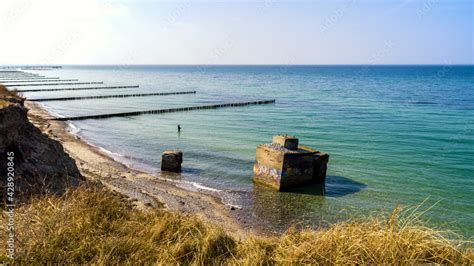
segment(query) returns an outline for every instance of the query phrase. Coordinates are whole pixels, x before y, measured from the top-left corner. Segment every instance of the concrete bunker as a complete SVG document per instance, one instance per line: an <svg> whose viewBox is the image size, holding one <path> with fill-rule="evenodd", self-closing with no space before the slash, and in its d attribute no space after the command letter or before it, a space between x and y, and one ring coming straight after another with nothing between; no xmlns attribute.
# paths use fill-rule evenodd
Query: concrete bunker
<svg viewBox="0 0 474 266"><path fill-rule="evenodd" d="M288 189L313 183L325 184L327 165L329 158L329 154L305 146L299 145L299 141L296 137L285 135L274 135L271 143L257 145L256 152L256 157L253 168L254 175L253 178L254 182L266 185L281 191Z"/></svg>

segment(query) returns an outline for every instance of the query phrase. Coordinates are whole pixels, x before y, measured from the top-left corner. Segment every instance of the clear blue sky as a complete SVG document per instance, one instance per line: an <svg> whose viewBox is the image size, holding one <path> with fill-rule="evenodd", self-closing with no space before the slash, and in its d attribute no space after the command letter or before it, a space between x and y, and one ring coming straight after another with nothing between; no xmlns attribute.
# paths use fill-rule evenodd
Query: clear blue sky
<svg viewBox="0 0 474 266"><path fill-rule="evenodd" d="M473 0L390 0L289 1L264 0L258 1L166 1L153 0L123 1L78 0L62 1L50 0L26 1L2 0L0 7L0 30L3 36L0 45L0 64L220 64L473 64Z"/></svg>

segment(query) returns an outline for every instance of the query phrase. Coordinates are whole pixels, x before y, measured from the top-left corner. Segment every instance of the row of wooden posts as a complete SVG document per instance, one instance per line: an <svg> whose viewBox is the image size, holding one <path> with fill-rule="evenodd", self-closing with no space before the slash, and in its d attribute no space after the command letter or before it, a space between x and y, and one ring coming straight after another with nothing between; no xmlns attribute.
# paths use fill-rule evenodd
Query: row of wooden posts
<svg viewBox="0 0 474 266"><path fill-rule="evenodd" d="M185 107L128 112L105 114L81 116L53 118L56 120L62 121L71 120L100 119L115 117L135 116L145 114L158 114L199 110L214 109L230 107L239 107L251 105L258 105L275 103L275 99L270 100L253 101L217 104ZM58 78L50 78L30 73L19 71L0 71L0 82L7 87L34 86L48 86L71 85L103 84L103 82L69 82L72 81L79 81L70 79L66 80L61 80ZM131 94L105 95L93 96L64 97L29 99L31 101L60 101L77 100L94 99L113 98L136 97L157 96L193 94L197 91L182 91L180 92L139 93ZM138 88L140 85L134 85L130 86L84 87L55 88L41 89L33 89L15 90L19 92L32 92L51 91L84 90L116 89L131 88Z"/></svg>
<svg viewBox="0 0 474 266"><path fill-rule="evenodd" d="M45 98L33 99L29 99L29 101L60 101L77 100L94 99L115 98L137 97L156 96L178 95L187 94L194 94L197 92L195 91L183 91L179 92L165 92L153 93L131 94L109 95L88 96L68 97Z"/></svg>
<svg viewBox="0 0 474 266"><path fill-rule="evenodd" d="M95 90L112 89L116 89L135 88L139 88L139 85L134 85L130 86L116 86L96 87L80 87L60 88L40 89L31 89L21 90L17 90L17 92L33 92L52 91L61 91L80 90Z"/></svg>
<svg viewBox="0 0 474 266"><path fill-rule="evenodd" d="M68 117L54 118L53 120L65 121L74 120L98 119L102 119L114 117L121 117L136 116L146 114L159 114L177 112L191 111L196 110L215 109L229 107L239 107L251 105L258 105L275 103L275 99L271 100L255 101L248 102L228 103L223 104L207 105L186 107L182 107L165 109L161 109L141 111L127 112L107 114L93 115L82 116Z"/></svg>

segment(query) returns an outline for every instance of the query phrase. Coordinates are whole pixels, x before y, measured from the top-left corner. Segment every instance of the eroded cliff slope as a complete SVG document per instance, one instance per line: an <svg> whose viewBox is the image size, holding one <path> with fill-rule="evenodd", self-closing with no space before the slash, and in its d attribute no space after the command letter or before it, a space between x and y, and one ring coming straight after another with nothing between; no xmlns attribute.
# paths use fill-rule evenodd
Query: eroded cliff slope
<svg viewBox="0 0 474 266"><path fill-rule="evenodd" d="M51 139L45 135L28 120L27 111L23 104L24 100L0 85L0 172L2 176L0 183L2 202L5 202L8 182L7 175L12 176L12 169L14 174L15 199L20 201L27 198L32 195L41 194L48 192L60 194L65 190L67 185L78 185L83 179L75 163L63 149L62 145L57 141ZM14 165L10 162L13 161Z"/></svg>

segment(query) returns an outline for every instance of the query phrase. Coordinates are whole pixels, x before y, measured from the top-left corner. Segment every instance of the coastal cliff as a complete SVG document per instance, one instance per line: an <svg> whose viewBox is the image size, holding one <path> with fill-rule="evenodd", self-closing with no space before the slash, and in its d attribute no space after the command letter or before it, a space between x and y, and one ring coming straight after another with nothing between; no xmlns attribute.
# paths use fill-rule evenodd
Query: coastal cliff
<svg viewBox="0 0 474 266"><path fill-rule="evenodd" d="M24 105L24 100L20 97L8 92L4 87L0 89L0 165L6 166L9 161L13 161L14 167L10 169L14 172L15 199L20 201L32 195L48 193L62 194L68 185L76 186L81 183L83 179L75 163L63 149L62 145L57 141L50 138L44 134L29 121L27 115L28 110ZM7 179L3 178L0 181L0 188L2 192L6 191ZM1 172L1 176L6 176L7 167L2 167ZM6 194L2 193L2 199L4 203Z"/></svg>

